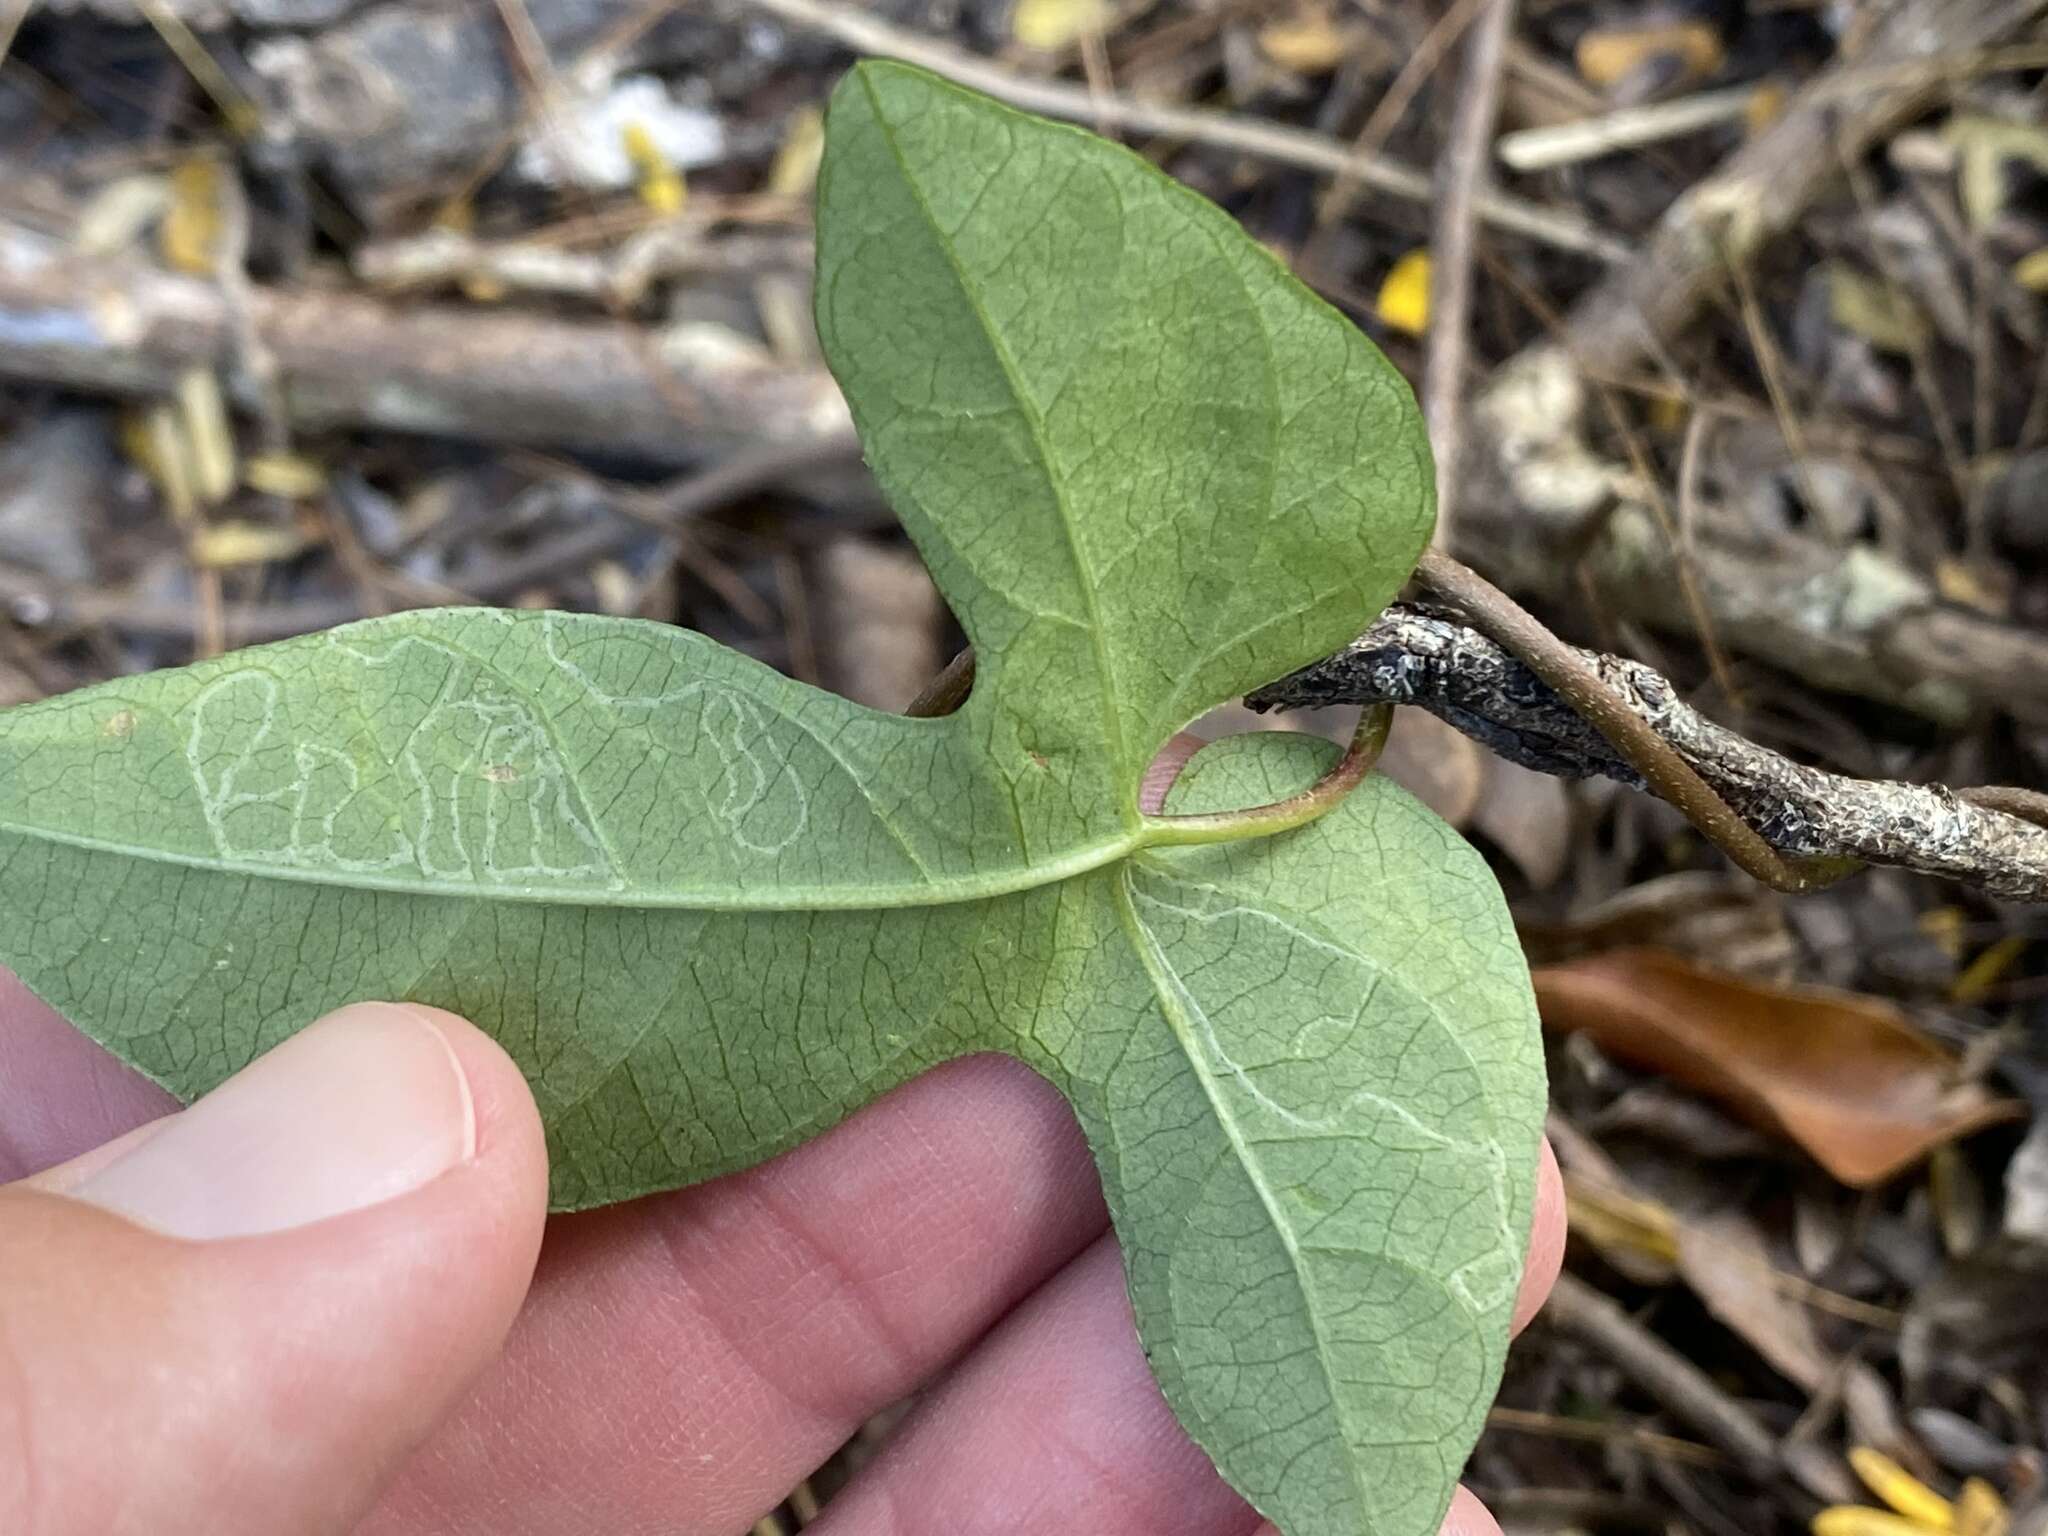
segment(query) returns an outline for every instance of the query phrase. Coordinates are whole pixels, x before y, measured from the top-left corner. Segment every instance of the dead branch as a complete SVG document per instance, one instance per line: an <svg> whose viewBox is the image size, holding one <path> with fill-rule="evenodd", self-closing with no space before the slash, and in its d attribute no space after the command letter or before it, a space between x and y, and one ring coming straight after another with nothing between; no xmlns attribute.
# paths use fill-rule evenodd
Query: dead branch
<svg viewBox="0 0 2048 1536"><path fill-rule="evenodd" d="M1702 717L1656 670L1623 658L1580 650L1578 656L1770 845L1789 858L1883 864L1941 876L2007 899L2048 902L2048 828L1965 801L1945 786L1855 779L1798 764ZM1403 703L1426 709L1505 758L1535 770L1567 778L1606 777L1642 789L1645 781L1600 731L1508 651L1452 617L1413 605L1396 604L1347 649L1254 693L1246 702L1259 709L1344 703Z"/></svg>
<svg viewBox="0 0 2048 1536"><path fill-rule="evenodd" d="M1587 381L1558 349L1545 348L1510 361L1473 404L1458 554L1510 592L1583 607L1590 593L1604 615L1666 631L1690 632L1696 602L1710 619L1714 641L1827 689L1879 700L1953 727L1993 709L2030 721L2048 720L2048 635L1944 602L1929 578L1867 542L1838 545L1815 536L1751 527L1741 509L1703 499L1686 530L1682 557L1669 512L1628 465L1605 461L1586 444Z"/></svg>
<svg viewBox="0 0 2048 1536"><path fill-rule="evenodd" d="M1480 632L1513 655L1600 731L1652 792L1679 810L1694 827L1746 873L1776 890L1791 892L1809 890L1843 873L1839 868L1816 868L1784 857L1756 832L1668 741L1634 712L1627 698L1587 664L1578 651L1552 633L1510 597L1438 549L1424 551L1415 573L1427 588L1454 605Z"/></svg>
<svg viewBox="0 0 2048 1536"><path fill-rule="evenodd" d="M1764 1482L1775 1477L1779 1461L1775 1439L1756 1417L1701 1370L1633 1319L1615 1302L1569 1273L1560 1276L1542 1315L1548 1325L1578 1337L1680 1419L1737 1460L1750 1475Z"/></svg>
<svg viewBox="0 0 2048 1536"><path fill-rule="evenodd" d="M1560 341L1511 358L1472 403L1455 551L1512 592L1582 605L1593 596L1604 614L1686 634L1709 627L1708 643L1765 660L1818 686L1880 700L1952 725L1994 707L2031 720L2048 719L2048 638L1944 603L1923 575L1868 543L1841 548L1811 536L1750 529L1736 509L1705 502L1681 536L1662 497L1632 465L1610 461L1589 446L1584 419L1591 389L1648 361L1659 362L1726 274L1790 227L1844 165L1918 112L1943 82L1945 59L1981 57L2048 9L2043 0L1896 0L1860 52L1808 81L1777 121L1673 205L1635 259L1610 271L1572 310Z"/></svg>
<svg viewBox="0 0 2048 1536"><path fill-rule="evenodd" d="M1692 318L1730 265L1747 263L1768 243L1791 229L1817 196L1836 180L1843 160L1860 156L1923 110L1944 84L1941 72L1924 67L1941 56L1973 54L2019 33L2045 9L2040 0L1899 0L1872 30L1863 50L1824 69L1805 85L1779 118L1671 206L1639 254L1594 286L1573 307L1568 324L1569 346L1576 363L1595 376L1617 377L1645 358L1655 358Z"/></svg>
<svg viewBox="0 0 2048 1536"><path fill-rule="evenodd" d="M363 244L351 255L351 269L373 290L391 294L479 284L513 293L574 299L616 310L629 310L640 303L654 284L704 275L749 276L778 271L809 274L815 257L808 233L727 233L714 237L704 219L673 220L633 232L613 246L585 249L537 239L489 241L445 228Z"/></svg>
<svg viewBox="0 0 2048 1536"><path fill-rule="evenodd" d="M1462 462L1463 414L1474 258L1475 203L1487 186L1488 152L1496 124L1507 41L1516 11L1515 0L1486 0L1467 37L1450 132L1434 167L1439 196L1433 211L1429 339L1421 395L1438 471L1438 513L1434 542L1440 549L1452 546L1457 498L1457 470Z"/></svg>
<svg viewBox="0 0 2048 1536"><path fill-rule="evenodd" d="M695 462L738 444L787 441L843 432L848 421L838 389L822 369L791 369L721 331L696 326L662 330L614 321L571 321L480 307L409 305L335 290L250 287L244 298L253 335L275 370L274 388L293 427L362 426L539 446L573 447L671 463ZM193 366L222 368L239 398L252 399L251 381L234 378L235 318L219 287L139 262L87 262L62 248L0 229L0 376L113 394L157 395Z"/></svg>

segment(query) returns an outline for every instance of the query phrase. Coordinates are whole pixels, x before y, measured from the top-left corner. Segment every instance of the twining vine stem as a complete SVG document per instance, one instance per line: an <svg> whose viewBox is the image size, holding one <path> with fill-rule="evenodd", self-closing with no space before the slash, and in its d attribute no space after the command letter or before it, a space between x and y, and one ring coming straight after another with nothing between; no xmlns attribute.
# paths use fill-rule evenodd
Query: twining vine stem
<svg viewBox="0 0 2048 1536"><path fill-rule="evenodd" d="M1437 550L1423 554L1415 573L1426 586L1460 610L1478 630L1518 658L1596 728L1657 794L1678 809L1697 830L1747 873L1776 890L1797 892L1815 889L1850 870L1786 859L1737 813L1664 738L1630 710L1625 700L1570 647L1507 595L1466 566Z"/></svg>
<svg viewBox="0 0 2048 1536"><path fill-rule="evenodd" d="M1662 795L1739 865L1777 889L1803 890L1867 864L1886 864L1934 874L1998 897L2048 903L2048 795L2006 786L1964 788L1851 778L1795 763L1705 719L1681 700L1678 688L1643 664L1570 647L1497 589L1454 561L1432 553L1418 572L1422 584L1460 614L1396 603L1350 646L1248 696L1253 708L1410 704L1429 710L1504 757L1539 771L1569 777L1607 776ZM909 713L944 715L964 702L973 680L973 652L963 650L934 681ZM1361 760L1355 749L1333 773L1351 777ZM1327 795L1336 785L1327 777L1316 791Z"/></svg>

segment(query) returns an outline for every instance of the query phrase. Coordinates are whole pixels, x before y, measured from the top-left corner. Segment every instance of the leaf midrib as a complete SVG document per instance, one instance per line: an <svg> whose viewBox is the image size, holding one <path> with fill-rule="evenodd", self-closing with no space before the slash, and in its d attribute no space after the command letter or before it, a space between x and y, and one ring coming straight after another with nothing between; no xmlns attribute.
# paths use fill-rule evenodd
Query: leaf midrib
<svg viewBox="0 0 2048 1536"><path fill-rule="evenodd" d="M335 888L476 900L618 909L727 911L866 910L937 906L985 900L1058 883L1123 860L1151 841L1142 828L1079 844L1046 861L1019 865L992 875L941 877L927 883L801 886L779 880L756 888L603 889L585 885L543 884L495 885L322 868L298 868L276 863L139 846L0 819L0 833L148 862L226 874Z"/></svg>
<svg viewBox="0 0 2048 1536"><path fill-rule="evenodd" d="M1141 766L1129 762L1116 700L1118 696L1117 680L1106 645L1099 596L1082 550L1064 482L1055 472L1044 423L1023 383L1015 361L978 303L952 243L942 229L904 155L893 126L888 120L869 72L856 71L880 134L896 165L904 185L944 259L967 310L973 316L1025 422L1059 516L1064 541L1085 609L1100 696L1106 742L1118 771L1127 775ZM1118 817L1128 828L1140 820L1134 802L1118 805Z"/></svg>
<svg viewBox="0 0 2048 1536"><path fill-rule="evenodd" d="M1343 1396L1331 1368L1331 1345L1324 1331L1314 1285L1306 1270L1294 1231L1280 1210L1233 1115L1222 1102L1215 1080L1190 1036L1189 1024L1177 997L1171 965L1137 911L1132 891L1133 874L1128 865L1113 883L1119 920L1145 971L1175 1039L1230 1146L1254 1188L1289 1259L1289 1269L1300 1292L1315 1345L1316 1363L1338 1423L1344 1424ZM1356 1507L1368 1508L1355 1459L1347 1453L1343 1459Z"/></svg>

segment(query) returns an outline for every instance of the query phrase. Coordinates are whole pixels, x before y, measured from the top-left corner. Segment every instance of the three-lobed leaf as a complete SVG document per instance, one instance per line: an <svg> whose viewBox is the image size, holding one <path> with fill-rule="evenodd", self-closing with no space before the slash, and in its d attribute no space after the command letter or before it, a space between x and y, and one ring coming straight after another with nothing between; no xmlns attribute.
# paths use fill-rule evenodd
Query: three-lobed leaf
<svg viewBox="0 0 2048 1536"><path fill-rule="evenodd" d="M1406 389L1377 352L1213 208L1114 145L1012 112L903 66L863 65L835 93L820 187L818 327L877 474L977 648L981 673L965 707L941 721L888 717L816 692L683 630L587 616L454 610L384 619L12 710L0 730L0 957L86 1030L182 1096L202 1092L320 1012L360 996L406 997L459 1010L496 1035L528 1072L549 1131L556 1205L582 1207L693 1181L770 1156L929 1065L977 1049L1013 1052L1064 1088L1090 1136L1123 1245L1138 1323L1167 1399L1231 1481L1290 1536L1431 1531L1497 1381L1527 1227L1543 1086L1527 983L1500 900L1477 857L1398 790L1374 781L1306 828L1193 848L1137 805L1138 779L1167 735L1207 707L1339 644L1393 593L1428 533L1427 447ZM1177 785L1168 812L1233 810L1292 794L1330 764L1327 745L1269 735L1206 750Z"/></svg>

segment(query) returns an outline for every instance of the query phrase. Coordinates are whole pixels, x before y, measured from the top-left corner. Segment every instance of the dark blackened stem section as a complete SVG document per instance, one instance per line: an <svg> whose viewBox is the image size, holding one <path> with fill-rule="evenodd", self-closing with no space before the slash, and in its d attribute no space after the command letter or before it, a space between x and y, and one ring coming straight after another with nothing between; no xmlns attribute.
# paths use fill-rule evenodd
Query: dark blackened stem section
<svg viewBox="0 0 2048 1536"><path fill-rule="evenodd" d="M1748 874L1777 890L1799 893L1827 883L1827 877L1812 867L1784 858L1727 803L1664 738L1632 711L1625 699L1572 648L1496 587L1460 563L1433 549L1422 556L1416 574L1431 590L1463 612L1476 629L1522 661L1598 730L1656 794L1676 807L1698 831Z"/></svg>
<svg viewBox="0 0 2048 1536"><path fill-rule="evenodd" d="M2048 813L2047 796L2006 787L1952 789L1942 785L1853 778L1794 761L1716 724L1686 703L1670 680L1640 662L1583 650L1578 654L1782 855L1795 859L1895 866L1950 880L2003 899L2048 903L2048 826L2022 817ZM1508 760L1535 771L1567 778L1607 777L1641 791L1647 784L1610 741L1521 660L1463 620L1433 608L1395 603L1347 648L1251 694L1246 701L1254 710L1390 703L1421 707Z"/></svg>
<svg viewBox="0 0 2048 1536"><path fill-rule="evenodd" d="M1328 812L1366 777L1384 750L1392 718L1391 706L1377 705L1364 709L1345 755L1314 785L1294 796L1261 806L1223 812L1145 816L1143 838L1147 845L1166 846L1228 841L1271 834L1302 826Z"/></svg>

